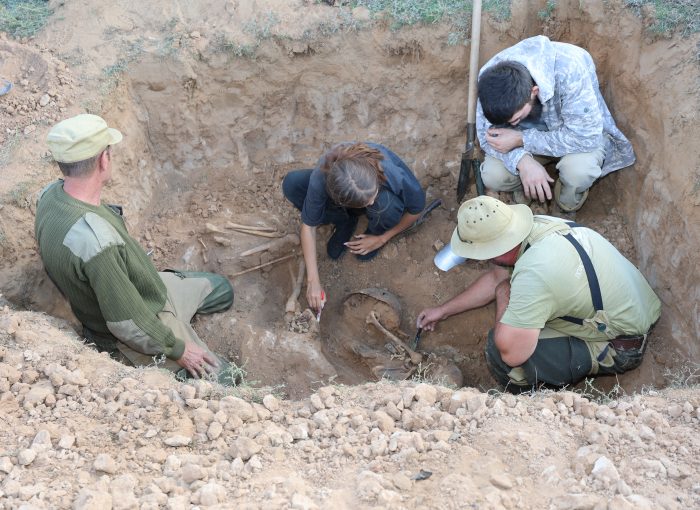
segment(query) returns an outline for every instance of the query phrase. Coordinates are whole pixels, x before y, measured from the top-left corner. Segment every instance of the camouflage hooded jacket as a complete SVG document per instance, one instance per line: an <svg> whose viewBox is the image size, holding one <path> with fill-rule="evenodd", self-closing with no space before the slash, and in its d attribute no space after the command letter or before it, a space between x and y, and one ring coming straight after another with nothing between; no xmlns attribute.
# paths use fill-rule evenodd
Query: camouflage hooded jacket
<svg viewBox="0 0 700 510"><path fill-rule="evenodd" d="M486 69L502 61L511 60L521 63L528 69L539 90L538 97L542 105L541 119L547 130L523 129L523 146L504 154L497 151L486 142L485 133L491 125L484 116L480 102L477 103L476 124L480 145L486 154L502 161L511 173L518 175L516 167L521 158L526 154L560 157L573 153L589 152L601 146L606 150L601 176L633 164L635 159L631 144L617 127L600 92L594 63L589 53L583 49L567 43L553 42L544 36L534 36L502 51L489 60L480 71L480 75Z"/></svg>

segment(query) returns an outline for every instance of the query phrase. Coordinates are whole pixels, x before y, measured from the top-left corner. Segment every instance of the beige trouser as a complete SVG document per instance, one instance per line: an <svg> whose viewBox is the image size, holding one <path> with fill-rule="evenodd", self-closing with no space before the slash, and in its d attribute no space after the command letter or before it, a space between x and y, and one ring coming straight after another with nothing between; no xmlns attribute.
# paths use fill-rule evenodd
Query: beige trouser
<svg viewBox="0 0 700 510"><path fill-rule="evenodd" d="M205 278L192 278L182 279L174 273L160 271L159 275L167 287L167 298L164 308L158 315L161 322L172 330L175 336L187 342L194 342L209 352L209 349L199 337L190 324L192 318L212 290L212 286L209 280ZM151 365L154 361L152 356L133 350L122 342L118 342L117 346L122 355L130 361L134 366ZM176 372L183 368L175 361L165 358L161 367Z"/></svg>
<svg viewBox="0 0 700 510"><path fill-rule="evenodd" d="M585 198L584 194L601 174L601 168L605 154L604 149L600 148L592 152L568 154L559 159L556 166L561 184L561 192L559 198L560 203L567 208L577 208ZM485 187L492 190L505 192L522 191L522 184L519 176L514 175L508 171L502 161L487 155L481 166L481 177ZM540 164L546 164L556 159L545 156L534 156Z"/></svg>

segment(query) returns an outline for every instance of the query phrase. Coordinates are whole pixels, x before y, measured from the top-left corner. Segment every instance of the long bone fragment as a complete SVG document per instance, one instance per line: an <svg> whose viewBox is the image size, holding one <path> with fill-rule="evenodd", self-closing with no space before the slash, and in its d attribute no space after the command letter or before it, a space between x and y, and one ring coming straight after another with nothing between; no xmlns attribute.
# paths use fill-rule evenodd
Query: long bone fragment
<svg viewBox="0 0 700 510"><path fill-rule="evenodd" d="M288 244L295 245L293 246L299 245L300 241L298 234L288 234L283 237L272 240L245 251L240 254L241 257L245 257L250 255L264 251L271 250L282 247Z"/></svg>
<svg viewBox="0 0 700 510"><path fill-rule="evenodd" d="M423 356L413 350L404 342L395 335L382 326L378 319L376 313L373 309L368 315L365 321L373 325L396 345L408 354L412 363L417 364L421 363Z"/></svg>
<svg viewBox="0 0 700 510"><path fill-rule="evenodd" d="M295 313L300 307L298 300L300 294L305 272L305 264L303 258L299 262L299 267L297 276L295 278L290 264L290 275L292 278L293 287L292 292L287 301L285 307L285 313Z"/></svg>
<svg viewBox="0 0 700 510"><path fill-rule="evenodd" d="M259 264L250 268L229 275L230 278L232 278L269 266L297 256L297 252L293 252L293 253L283 256L265 263Z"/></svg>

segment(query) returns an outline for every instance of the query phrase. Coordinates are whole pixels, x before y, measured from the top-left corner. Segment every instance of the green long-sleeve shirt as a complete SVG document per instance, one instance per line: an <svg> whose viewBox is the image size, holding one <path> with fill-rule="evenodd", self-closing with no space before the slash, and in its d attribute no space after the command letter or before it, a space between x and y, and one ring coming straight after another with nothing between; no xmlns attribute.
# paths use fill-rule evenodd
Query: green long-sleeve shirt
<svg viewBox="0 0 700 510"><path fill-rule="evenodd" d="M163 310L167 296L166 288L153 264L140 246L128 233L122 217L115 209L105 205L96 206L74 199L63 190L63 180L47 185L38 202L35 227L41 257L48 274L68 299L74 313L84 326L98 333L110 333L136 351L151 355L163 354L171 359L179 359L184 351L184 342L159 320L158 313Z"/></svg>

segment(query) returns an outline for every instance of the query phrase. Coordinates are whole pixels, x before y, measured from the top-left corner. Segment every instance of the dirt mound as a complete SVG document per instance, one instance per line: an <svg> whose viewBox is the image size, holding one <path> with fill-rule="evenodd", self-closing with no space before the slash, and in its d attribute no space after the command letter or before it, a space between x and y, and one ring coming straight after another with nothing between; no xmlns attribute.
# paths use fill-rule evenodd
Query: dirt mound
<svg viewBox="0 0 700 510"><path fill-rule="evenodd" d="M286 401L263 391L245 395L205 381L178 383L164 370L126 368L80 344L74 333L60 321L29 312L15 312L6 307L0 314L0 408L4 425L0 434L0 496L6 508L188 508L192 505L208 508L454 508L474 505L492 508L688 508L700 505L698 493L700 400L697 392L670 390L597 402L577 393L565 392L530 396L488 395L473 389L456 390L411 382L322 387L303 401Z"/></svg>

